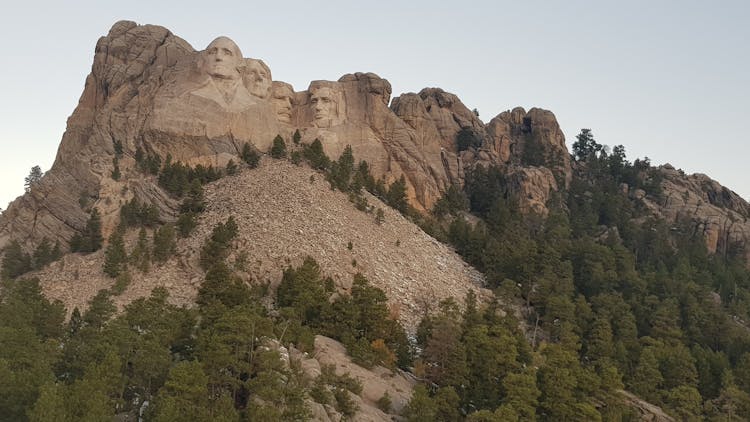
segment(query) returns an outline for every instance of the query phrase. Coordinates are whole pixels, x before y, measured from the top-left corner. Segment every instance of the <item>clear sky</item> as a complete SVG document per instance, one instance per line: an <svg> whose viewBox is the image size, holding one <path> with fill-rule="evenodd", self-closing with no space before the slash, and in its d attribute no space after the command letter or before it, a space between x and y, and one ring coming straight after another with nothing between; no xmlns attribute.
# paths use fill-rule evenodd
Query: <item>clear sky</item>
<svg viewBox="0 0 750 422"><path fill-rule="evenodd" d="M469 108L477 108L485 123L505 109L540 107L554 111L570 145L581 128L591 128L599 144L624 144L630 160L648 155L654 164L670 163L690 173L703 172L750 200L750 140L745 124L750 103L750 1L496 1L451 2L445 5L435 1L279 1L253 2L131 1L108 4L102 1L24 1L3 3L0 31L4 47L0 60L0 209L23 192L23 180L34 164L50 169L68 117L76 106L92 62L96 41L119 19L165 26L199 50L220 34L235 39L246 57L262 58L272 69L274 79L288 82L301 91L314 79L337 80L342 74L371 70L392 82L394 95L436 86L458 95Z"/></svg>

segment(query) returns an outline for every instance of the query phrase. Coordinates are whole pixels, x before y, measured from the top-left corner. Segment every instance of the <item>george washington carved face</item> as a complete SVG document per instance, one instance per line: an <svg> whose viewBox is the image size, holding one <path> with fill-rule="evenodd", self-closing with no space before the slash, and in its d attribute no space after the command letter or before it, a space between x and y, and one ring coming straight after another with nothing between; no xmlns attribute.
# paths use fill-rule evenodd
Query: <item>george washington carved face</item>
<svg viewBox="0 0 750 422"><path fill-rule="evenodd" d="M235 80L241 76L239 70L243 63L243 59L242 54L239 48L231 39L222 36L217 38L209 44L202 54L203 58L203 68L207 74L214 78Z"/></svg>

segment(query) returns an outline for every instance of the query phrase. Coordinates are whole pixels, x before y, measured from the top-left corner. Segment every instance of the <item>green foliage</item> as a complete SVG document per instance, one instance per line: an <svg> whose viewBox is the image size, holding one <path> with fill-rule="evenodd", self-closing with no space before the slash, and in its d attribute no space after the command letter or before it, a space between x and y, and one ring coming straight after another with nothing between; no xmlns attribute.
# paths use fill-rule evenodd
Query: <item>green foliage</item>
<svg viewBox="0 0 750 422"><path fill-rule="evenodd" d="M157 175L161 167L161 158L159 155L150 153L146 154L140 146L136 148L135 156L134 157L138 168L141 172L153 175Z"/></svg>
<svg viewBox="0 0 750 422"><path fill-rule="evenodd" d="M45 237L41 241L34 251L32 258L33 258L33 265L34 269L40 269L53 262L61 258L62 254L59 242L55 242L54 246L50 244L49 240Z"/></svg>
<svg viewBox="0 0 750 422"><path fill-rule="evenodd" d="M238 165L231 159L227 162L225 170L227 175L233 175L237 174L238 170Z"/></svg>
<svg viewBox="0 0 750 422"><path fill-rule="evenodd" d="M151 248L150 248L146 229L142 227L139 232L138 240L136 245L129 256L129 263L139 269L142 273L146 273L149 271L151 263Z"/></svg>
<svg viewBox="0 0 750 422"><path fill-rule="evenodd" d="M123 238L123 231L121 227L118 227L110 236L108 240L108 245L105 251L104 273L113 278L126 271L127 267L128 257L125 248Z"/></svg>
<svg viewBox="0 0 750 422"><path fill-rule="evenodd" d="M26 192L30 192L33 187L40 182L44 174L44 173L38 165L36 165L31 168L29 175L25 179L24 187Z"/></svg>
<svg viewBox="0 0 750 422"><path fill-rule="evenodd" d="M190 191L196 181L201 184L205 184L219 179L222 175L221 171L214 168L213 166L205 167L201 165L192 168L179 162L172 162L172 157L168 155L159 173L158 180L159 185L168 192L176 197L180 198Z"/></svg>
<svg viewBox="0 0 750 422"><path fill-rule="evenodd" d="M376 211L375 216L375 220L376 224L381 225L385 222L385 214L382 208L378 208Z"/></svg>
<svg viewBox="0 0 750 422"><path fill-rule="evenodd" d="M287 154L286 143L280 135L275 135L277 136L273 139L273 143L269 153L270 153L271 157L276 159L285 158Z"/></svg>
<svg viewBox="0 0 750 422"><path fill-rule="evenodd" d="M412 397L408 404L403 411L403 415L408 422L431 422L436 421L437 407L429 395L428 390L422 385L416 385L413 391Z"/></svg>
<svg viewBox="0 0 750 422"><path fill-rule="evenodd" d="M603 146L595 141L590 129L581 129L581 132L576 136L577 140L572 146L573 154L576 160L585 161L596 157L596 155L603 150Z"/></svg>
<svg viewBox="0 0 750 422"><path fill-rule="evenodd" d="M189 237L197 225L197 218L195 213L191 212L181 213L176 223L176 228L182 238Z"/></svg>
<svg viewBox="0 0 750 422"><path fill-rule="evenodd" d="M113 160L113 169L111 173L111 176L113 180L118 181L121 177L121 172L119 166L119 160L116 156Z"/></svg>
<svg viewBox="0 0 750 422"><path fill-rule="evenodd" d="M447 215L456 215L461 212L468 210L468 199L462 190L455 185L451 185L440 199L435 204L433 208L433 214L440 218L444 217Z"/></svg>
<svg viewBox="0 0 750 422"><path fill-rule="evenodd" d="M62 324L65 317L65 312L61 302L51 303L42 295L38 280L19 280L5 280L0 287L0 364L0 419L9 421L26 420L25 414L38 398L41 386L53 380L52 367L57 359L59 352L55 342L63 335Z"/></svg>
<svg viewBox="0 0 750 422"><path fill-rule="evenodd" d="M102 247L103 239L101 232L101 226L102 226L100 214L95 207L91 212L86 225L82 233L76 233L70 240L70 246L71 252L77 252L90 253L100 249Z"/></svg>
<svg viewBox="0 0 750 422"><path fill-rule="evenodd" d="M465 127L460 129L456 136L456 140L457 150L460 152L471 148L475 149L481 147L482 143L482 139L477 135L471 127Z"/></svg>
<svg viewBox="0 0 750 422"><path fill-rule="evenodd" d="M324 279L317 263L308 256L300 267L286 269L276 293L276 302L284 316L292 320L298 320L303 324L344 343L355 361L365 366L380 364L389 366L395 363L403 367L411 362L411 349L405 333L400 324L391 317L384 292L370 285L366 278L359 273L354 276L351 295L340 294L333 301L329 300L333 292L333 280Z"/></svg>
<svg viewBox="0 0 750 422"><path fill-rule="evenodd" d="M386 203L403 214L405 214L408 210L408 206L406 190L406 181L404 176L402 175L398 180L391 184L385 197Z"/></svg>
<svg viewBox="0 0 750 422"><path fill-rule="evenodd" d="M32 262L32 258L28 253L24 252L19 242L14 239L4 250L2 265L2 278L14 278L33 269Z"/></svg>
<svg viewBox="0 0 750 422"><path fill-rule="evenodd" d="M350 181L354 173L354 159L351 146L347 145L338 160L331 163L330 169L328 174L329 180L332 186L344 192L350 191Z"/></svg>
<svg viewBox="0 0 750 422"><path fill-rule="evenodd" d="M319 139L315 139L310 145L303 144L303 148L302 155L308 162L313 169L322 170L328 169L330 165L330 160L324 152L322 144Z"/></svg>
<svg viewBox="0 0 750 422"><path fill-rule="evenodd" d="M153 260L160 263L166 262L176 251L175 228L170 224L166 224L155 231L153 237L153 247L152 252Z"/></svg>
<svg viewBox="0 0 750 422"><path fill-rule="evenodd" d="M295 131L292 137L292 139L295 145L299 145L299 144L301 140L301 135L299 131L299 129L295 129Z"/></svg>
<svg viewBox="0 0 750 422"><path fill-rule="evenodd" d="M524 135L523 151L521 157L521 163L530 166L549 166L549 161L543 144L539 136L533 133L528 133Z"/></svg>
<svg viewBox="0 0 750 422"><path fill-rule="evenodd" d="M389 391L385 391L385 393L377 400L376 404L379 409L385 413L390 413L392 408L392 401L388 392Z"/></svg>
<svg viewBox="0 0 750 422"><path fill-rule="evenodd" d="M113 142L113 146L115 157L120 158L122 157L124 152L123 149L123 145L122 141L118 139L114 139Z"/></svg>
<svg viewBox="0 0 750 422"><path fill-rule="evenodd" d="M145 203L142 203L135 197L120 208L120 224L124 227L142 226L153 227L159 222L159 209L154 205L149 205Z"/></svg>
<svg viewBox="0 0 750 422"><path fill-rule="evenodd" d="M208 378L204 372L199 361L183 361L172 367L163 387L155 400L155 409L152 415L154 421L173 421L185 418L196 421L211 421L212 400L208 390Z"/></svg>
<svg viewBox="0 0 750 422"><path fill-rule="evenodd" d="M222 262L228 255L232 240L237 236L238 228L234 218L230 216L225 223L220 223L214 227L212 234L202 248L200 258L201 267L205 270L209 270L211 266L218 262Z"/></svg>
<svg viewBox="0 0 750 422"><path fill-rule="evenodd" d="M240 156L243 161L251 168L256 168L259 164L261 156L259 152L251 145L248 143L244 143Z"/></svg>

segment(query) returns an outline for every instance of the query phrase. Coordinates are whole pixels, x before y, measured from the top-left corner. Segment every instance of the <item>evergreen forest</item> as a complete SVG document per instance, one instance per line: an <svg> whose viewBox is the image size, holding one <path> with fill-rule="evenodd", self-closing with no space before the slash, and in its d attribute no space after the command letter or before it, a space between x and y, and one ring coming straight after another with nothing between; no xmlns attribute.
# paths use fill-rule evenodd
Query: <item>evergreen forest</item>
<svg viewBox="0 0 750 422"><path fill-rule="evenodd" d="M681 421L743 421L750 417L750 273L742 245L729 245L711 255L692 221L660 221L621 192L624 183L658 199L662 194L659 174L646 158L629 162L621 145L608 151L584 129L573 146L573 180L550 199L546 217L522 212L501 167L476 167L467 172L463 187L451 186L430 213L419 213L408 205L404 178L389 183L371 176L367 162L356 163L350 147L335 161L324 155L320 141L301 145L297 133L289 146L278 136L267 156L246 144L239 158L225 169L191 167L144 152L136 153L138 167L181 203L176 222L165 221L155 206L133 200L121 208L119 228L104 243L99 212L91 207L87 226L68 245L72 252L84 254L106 247L103 272L114 279L113 287L100 291L84 312L74 309L69 317L62 304L44 298L38 280L24 275L60 258L62 245L43 241L29 254L15 241L4 252L0 293L0 421L107 421L118 415L136 415L147 421L303 421L312 418L308 400L334 407L347 420L354 420L362 384L327 367L317 379L309 379L294 360L284 363L282 345L310 352L317 334L341 341L354 361L367 369L377 365L410 374L417 382L411 400L400 414L404 421L638 421L639 415L627 397L638 396ZM279 286L272 289L264 280L249 283L235 274L236 262L228 262L239 227L231 217L214 227L199 253L203 280L194 308L171 306L167 289L159 288L118 312L112 301L136 274L168 260L176 253L177 238L191 236L206 205L202 186L243 167L250 171L266 159L287 160L319 170L334 189L346 193L356 209L372 214L377 224L387 224L382 211L367 203L366 190L454 249L483 274L494 298L483 300L474 295L441 301L425 312L415 334L409 335L388 307L386 295L360 274L354 276L350 292L339 292L319 264L309 257L285 270ZM126 249L122 237L129 231L138 231L136 249ZM462 148L470 148L474 141L462 132Z"/></svg>

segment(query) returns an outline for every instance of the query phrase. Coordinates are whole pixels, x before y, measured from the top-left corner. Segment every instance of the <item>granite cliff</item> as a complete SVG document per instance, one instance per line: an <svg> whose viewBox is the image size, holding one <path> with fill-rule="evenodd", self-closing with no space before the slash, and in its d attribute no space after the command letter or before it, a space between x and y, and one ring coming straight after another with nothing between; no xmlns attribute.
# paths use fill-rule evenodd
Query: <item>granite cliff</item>
<svg viewBox="0 0 750 422"><path fill-rule="evenodd" d="M569 160L561 131L552 113L535 108L527 112L519 108L502 113L486 125L454 95L434 87L392 98L390 82L370 72L344 75L337 81L313 81L306 91L294 92L289 84L272 80L270 69L260 59L244 58L238 46L222 36L201 52L163 27L120 21L97 42L93 65L77 107L70 117L53 166L30 192L14 201L0 219L0 247L14 238L30 248L44 237L64 243L85 225L87 214L82 203L99 208L107 230L113 227L120 204L116 197L126 201L132 197L158 205L165 220L174 215L175 204L168 195L136 171L135 155L138 150L190 164L224 166L247 142L265 153L276 134L288 139L296 129L301 132L303 142L321 139L325 152L334 159L350 144L356 160L367 160L375 176L389 183L405 176L409 201L417 210L429 210L451 184L462 185L465 170L479 163L506 166L524 207L543 213L548 195L570 179ZM558 163L552 167L525 166L522 159L524 147L532 138L542 146L539 150L548 157L559 157ZM122 176L118 182L111 179L116 145L122 152L117 164Z"/></svg>
<svg viewBox="0 0 750 422"><path fill-rule="evenodd" d="M267 152L276 134L288 139L298 129L304 142L320 139L325 152L334 159L350 144L356 160L367 160L374 175L389 183L405 176L409 203L418 210L429 210L451 185L462 186L466 171L479 164L500 166L507 173L508 189L518 198L522 210L545 215L551 194L569 186L573 174L564 136L552 112L536 108L527 111L519 107L501 113L485 124L457 96L434 87L392 98L390 82L372 73L345 74L337 81L313 81L305 91L295 92L289 84L272 80L271 70L261 59L245 58L236 43L222 36L201 52L163 27L120 21L97 42L92 68L78 105L70 117L53 166L31 191L13 201L0 219L0 248L14 238L30 251L43 237L65 245L72 235L84 227L88 209L95 206L103 215L105 234L115 225L120 205L133 197L158 206L163 220L175 217L177 204L161 188L136 170L135 152L142 151L190 164L222 166L237 156L245 143ZM669 219L690 218L706 238L710 252L745 244L750 237L749 204L705 175L686 176L667 165L663 167L665 198L648 198L643 191L624 192L634 200L643 202L654 215ZM117 164L123 176L117 181L111 179L117 147L122 151Z"/></svg>

